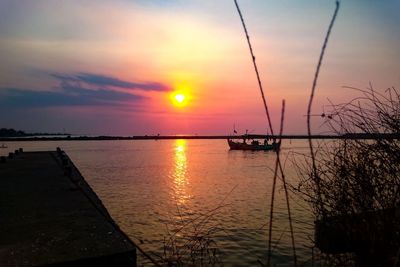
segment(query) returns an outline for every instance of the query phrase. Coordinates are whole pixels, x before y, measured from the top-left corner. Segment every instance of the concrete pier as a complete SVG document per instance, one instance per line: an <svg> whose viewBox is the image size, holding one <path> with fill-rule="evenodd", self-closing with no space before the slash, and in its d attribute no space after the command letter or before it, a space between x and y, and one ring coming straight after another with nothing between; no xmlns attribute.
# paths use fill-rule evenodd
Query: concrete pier
<svg viewBox="0 0 400 267"><path fill-rule="evenodd" d="M16 154L0 163L0 266L136 266L136 249L132 241L120 230L98 198L66 155L60 150L56 152L24 152Z"/></svg>

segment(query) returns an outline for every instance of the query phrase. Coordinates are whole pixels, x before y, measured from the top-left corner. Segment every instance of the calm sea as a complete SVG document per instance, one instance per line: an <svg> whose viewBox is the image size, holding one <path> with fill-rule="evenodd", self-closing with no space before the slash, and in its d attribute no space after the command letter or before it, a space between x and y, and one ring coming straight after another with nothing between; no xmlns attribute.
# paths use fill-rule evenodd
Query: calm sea
<svg viewBox="0 0 400 267"><path fill-rule="evenodd" d="M258 265L257 261L266 262L269 213L269 208L275 160L275 152L230 151L225 140L174 140L148 141L112 141L20 142L4 142L9 148L0 150L1 155L23 146L25 151L54 150L58 146L65 150L103 202L112 216L124 231L147 252L163 256L165 244L172 235L177 245L183 242L193 233L205 233L212 247L218 248L218 258L226 266L245 266ZM277 266L292 266L292 253L286 207L282 183L278 180L277 194L273 227L273 263ZM291 201L298 257L300 262L310 264L313 229L313 218L306 204L291 193ZM292 160L296 153L307 153L305 141L292 141L286 140L281 152L287 178L292 184L296 184L297 176ZM140 265L147 265L147 260L140 258ZM176 229L182 229L174 235Z"/></svg>

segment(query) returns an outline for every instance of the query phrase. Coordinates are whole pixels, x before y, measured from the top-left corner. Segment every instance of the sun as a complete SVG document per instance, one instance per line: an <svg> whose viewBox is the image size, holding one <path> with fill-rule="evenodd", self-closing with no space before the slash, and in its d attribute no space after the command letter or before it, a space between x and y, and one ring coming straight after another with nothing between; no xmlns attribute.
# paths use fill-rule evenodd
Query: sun
<svg viewBox="0 0 400 267"><path fill-rule="evenodd" d="M178 83L173 83L172 89L173 87L175 89L168 92L169 100L172 105L173 106L179 110L183 111L186 110L186 107L192 104L193 97L192 96L192 85L186 82L176 82Z"/></svg>
<svg viewBox="0 0 400 267"><path fill-rule="evenodd" d="M175 91L170 94L170 98L173 105L177 107L182 107L187 106L189 97L188 96L186 92L179 91Z"/></svg>
<svg viewBox="0 0 400 267"><path fill-rule="evenodd" d="M185 95L184 95L180 93L176 94L174 98L175 98L175 100L179 103L183 103L184 100L185 102Z"/></svg>

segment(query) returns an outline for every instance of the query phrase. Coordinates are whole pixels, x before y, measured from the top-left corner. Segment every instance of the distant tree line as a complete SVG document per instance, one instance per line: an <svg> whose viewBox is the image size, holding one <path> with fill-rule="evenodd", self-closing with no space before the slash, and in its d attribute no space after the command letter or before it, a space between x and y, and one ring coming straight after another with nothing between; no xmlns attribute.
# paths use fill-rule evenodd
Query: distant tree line
<svg viewBox="0 0 400 267"><path fill-rule="evenodd" d="M28 135L24 132L24 131L12 129L12 128L9 129L5 128L1 128L0 131L0 137L20 137Z"/></svg>
<svg viewBox="0 0 400 267"><path fill-rule="evenodd" d="M27 133L21 130L17 130L10 128L9 129L5 128L0 128L0 137L17 137L36 136L40 136L59 135L70 135L66 133Z"/></svg>

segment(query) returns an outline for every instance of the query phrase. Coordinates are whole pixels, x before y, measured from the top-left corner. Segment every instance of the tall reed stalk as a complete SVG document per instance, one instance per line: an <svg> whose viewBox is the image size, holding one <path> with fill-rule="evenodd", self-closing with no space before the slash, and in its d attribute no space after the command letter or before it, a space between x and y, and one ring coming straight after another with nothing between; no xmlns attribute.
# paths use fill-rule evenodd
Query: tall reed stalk
<svg viewBox="0 0 400 267"><path fill-rule="evenodd" d="M312 165L313 176L312 178L315 183L317 191L317 196L321 196L320 189L320 179L316 165L315 161L315 154L312 141L311 132L311 119L312 105L314 97L318 79L320 70L325 52L329 39L330 35L340 7L340 2L336 0L336 7L327 31L320 54L315 73L312 86L308 105L307 110L307 126L308 140ZM321 199L319 202L321 205L320 209L323 211L323 202Z"/></svg>
<svg viewBox="0 0 400 267"><path fill-rule="evenodd" d="M272 247L272 227L273 223L275 190L276 184L276 179L279 171L281 175L284 186L285 192L285 197L287 206L288 216L290 228L292 243L293 255L294 266L297 266L297 260L293 228L292 224L291 213L289 198L287 189L285 176L281 162L280 157L280 148L276 152L276 161L274 173L272 193L271 194L270 211L269 230L268 243L268 247L267 266L270 266ZM263 103L269 129L272 135L274 135L274 131L272 125L270 114L263 88L255 57L246 25L240 8L237 0L234 0L235 5L239 15L244 31L249 49L253 64L253 65L257 80L259 89ZM279 137L282 135L283 128L284 114L285 104L284 99L282 105L281 124ZM283 139L279 138L279 142L281 143Z"/></svg>

